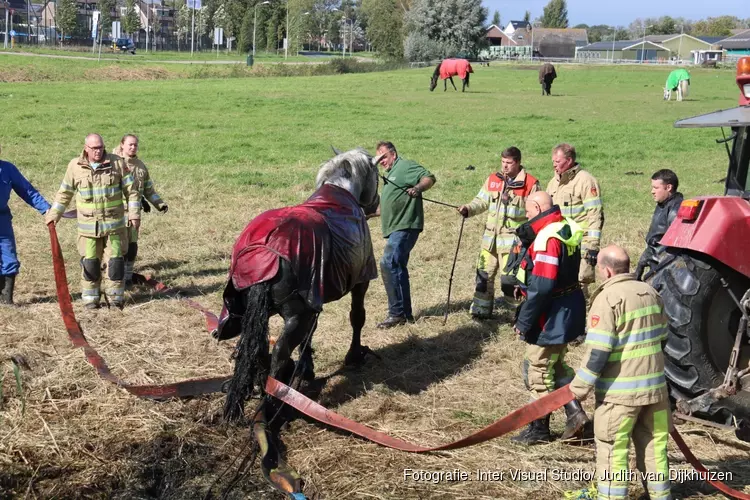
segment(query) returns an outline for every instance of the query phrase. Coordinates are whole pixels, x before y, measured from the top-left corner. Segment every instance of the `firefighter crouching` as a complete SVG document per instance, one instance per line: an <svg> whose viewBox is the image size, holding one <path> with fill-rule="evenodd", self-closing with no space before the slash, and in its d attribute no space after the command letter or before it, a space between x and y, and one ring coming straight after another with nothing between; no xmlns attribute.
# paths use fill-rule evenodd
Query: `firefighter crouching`
<svg viewBox="0 0 750 500"><path fill-rule="evenodd" d="M559 206L553 206L551 197L545 191L530 194L526 202L526 211L530 220L518 228L517 233L523 247L517 276L527 299L519 307L514 329L528 345L522 367L525 385L535 399L543 396L571 382L575 373L565 362L567 344L585 333L585 300L578 279L581 255L580 246L583 231L575 222L563 218ZM579 402L575 400L565 406L567 420L562 439L581 438L589 421ZM530 444L552 441L549 425L550 415L532 422L523 432L511 439L516 442Z"/></svg>
<svg viewBox="0 0 750 500"><path fill-rule="evenodd" d="M475 291L470 311L475 319L488 319L493 315L495 280L499 268L507 266L508 257L516 243L515 229L527 221L525 205L526 198L531 194L540 190L539 181L527 172L521 164L521 151L514 146L502 151L502 171L491 174L477 195L470 204L460 206L457 210L466 218L488 211L488 216L482 240L481 251L477 263Z"/></svg>
<svg viewBox="0 0 750 500"><path fill-rule="evenodd" d="M628 474L628 450L631 440L635 447L637 467L646 478L649 496L653 500L670 498L670 488L667 449L668 435L672 425L664 368L663 344L667 338L667 320L660 297L652 287L628 273L630 262L628 254L620 247L612 245L599 252L596 270L603 282L593 294L585 343L587 348L581 365L570 387L578 400L583 400L593 392L595 396L594 428L597 460L598 498L627 498Z"/></svg>
<svg viewBox="0 0 750 500"><path fill-rule="evenodd" d="M595 282L595 274L596 256L599 250L604 217L601 198L601 192L598 181L589 173L581 168L576 161L576 151L574 147L568 144L559 144L553 149L552 159L555 175L550 181L546 190L553 199L553 203L559 206L564 217L574 220L584 231L583 239L581 245L581 263L579 278L584 294L588 295L588 285Z"/></svg>
<svg viewBox="0 0 750 500"><path fill-rule="evenodd" d="M97 134L90 134L86 139L84 149L79 157L70 161L63 180L45 220L57 224L75 194L78 220L78 249L81 256L82 276L82 300L86 309L95 309L99 307L101 290L102 258L108 259L107 268L106 293L111 304L119 308L124 307L124 258L127 248L127 224L133 225L137 229L140 223L140 204L138 192L132 188L132 176L124 171L124 163L122 159L106 152L102 138ZM125 216L124 202L128 205L127 220Z"/></svg>
<svg viewBox="0 0 750 500"><path fill-rule="evenodd" d="M166 213L169 205L165 204L155 189L146 165L137 157L139 142L138 137L129 133L122 138L119 146L114 150L114 154L119 156L125 161L125 171L131 175L133 179L132 189L137 191L144 212L150 212L149 202L161 212ZM138 251L138 242L139 230L132 226L128 228L128 246L125 258L125 274L124 279L126 287L131 287L134 268L134 264Z"/></svg>

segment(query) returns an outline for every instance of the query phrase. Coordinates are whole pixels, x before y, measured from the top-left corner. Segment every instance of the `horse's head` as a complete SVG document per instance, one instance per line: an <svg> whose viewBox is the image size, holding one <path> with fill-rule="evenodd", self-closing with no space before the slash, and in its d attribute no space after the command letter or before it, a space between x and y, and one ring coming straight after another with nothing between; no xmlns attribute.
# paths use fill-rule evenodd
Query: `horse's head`
<svg viewBox="0 0 750 500"><path fill-rule="evenodd" d="M431 78L430 87L430 91L434 91L437 85L438 79L440 75L440 69L442 62L438 63L436 68Z"/></svg>
<svg viewBox="0 0 750 500"><path fill-rule="evenodd" d="M320 188L325 183L334 184L350 192L356 199L367 215L374 213L379 205L380 200L378 192L378 165L382 156L372 157L366 150L359 148L345 152L334 151L338 154L323 164L320 168L316 181L316 188Z"/></svg>
<svg viewBox="0 0 750 500"><path fill-rule="evenodd" d="M669 88L668 87L664 87L663 92L663 99L665 100L669 100L671 96L671 92Z"/></svg>

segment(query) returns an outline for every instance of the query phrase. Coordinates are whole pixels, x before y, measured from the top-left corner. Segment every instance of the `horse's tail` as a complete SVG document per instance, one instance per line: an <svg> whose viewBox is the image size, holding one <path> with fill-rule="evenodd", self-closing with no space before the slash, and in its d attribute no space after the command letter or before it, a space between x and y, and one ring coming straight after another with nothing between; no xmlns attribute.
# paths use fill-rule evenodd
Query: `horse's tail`
<svg viewBox="0 0 750 500"><path fill-rule="evenodd" d="M245 292L246 310L242 320L242 332L234 353L235 363L235 371L230 383L224 408L224 419L228 421L235 421L243 417L245 401L251 396L255 384L262 390L269 372L269 349L268 330L270 299L270 282L264 282L249 287Z"/></svg>

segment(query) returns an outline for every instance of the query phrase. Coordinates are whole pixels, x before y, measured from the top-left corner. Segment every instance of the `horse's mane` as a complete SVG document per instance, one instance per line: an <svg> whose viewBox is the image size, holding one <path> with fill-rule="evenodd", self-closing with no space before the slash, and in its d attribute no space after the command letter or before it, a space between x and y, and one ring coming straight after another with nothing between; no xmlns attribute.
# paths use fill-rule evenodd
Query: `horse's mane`
<svg viewBox="0 0 750 500"><path fill-rule="evenodd" d="M437 65L433 74L433 77L438 76L439 76L441 66L443 62L442 59Z"/></svg>
<svg viewBox="0 0 750 500"><path fill-rule="evenodd" d="M316 180L316 190L326 183L336 185L350 192L358 198L364 188L364 184L367 180L368 174L372 167L371 156L366 150L360 148L341 153L321 165Z"/></svg>

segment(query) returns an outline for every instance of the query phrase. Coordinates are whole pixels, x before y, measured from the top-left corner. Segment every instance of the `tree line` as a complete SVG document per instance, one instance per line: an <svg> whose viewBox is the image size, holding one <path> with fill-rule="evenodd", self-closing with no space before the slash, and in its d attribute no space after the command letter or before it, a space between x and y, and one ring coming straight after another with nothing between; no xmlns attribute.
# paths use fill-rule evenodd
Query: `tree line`
<svg viewBox="0 0 750 500"><path fill-rule="evenodd" d="M489 12L478 0L203 0L202 7L194 12L189 9L184 0L162 0L162 5L174 11L174 29L170 35L188 38L194 13L196 36L210 36L215 28L223 28L225 37L234 41L230 48L247 53L253 49L253 32L256 32L255 48L259 51L279 49L286 37L291 51L306 47L315 50L340 48L344 44L357 50L372 48L386 59L424 61L453 56L474 57L486 44L485 32L490 23L502 27L501 12L495 11L489 23ZM619 26L579 24L573 27L587 29L590 42L611 40L636 39L645 35L685 33L695 36L729 36L732 29L750 28L750 18L743 20L733 16L710 17L696 21L678 17L663 16L658 18L636 19L627 26ZM540 15L532 20L532 14L527 10L522 19L535 27L556 28L569 28L567 0L550 0ZM76 0L57 0L56 20L58 30L66 34L79 31ZM148 26L142 26L136 10L136 0L124 0L125 14L121 19L123 33L130 34L159 25L156 19L149 20ZM103 29L108 32L118 0L99 0Z"/></svg>

